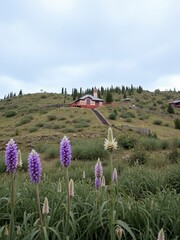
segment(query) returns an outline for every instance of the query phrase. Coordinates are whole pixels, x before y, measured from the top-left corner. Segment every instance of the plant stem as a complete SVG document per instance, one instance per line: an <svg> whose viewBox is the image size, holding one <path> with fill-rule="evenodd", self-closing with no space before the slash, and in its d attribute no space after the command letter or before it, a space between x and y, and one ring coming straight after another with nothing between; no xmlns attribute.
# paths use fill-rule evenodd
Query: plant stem
<svg viewBox="0 0 180 240"><path fill-rule="evenodd" d="M67 208L66 223L66 228L65 226L66 233L65 231L66 235L66 239L67 239L69 232L69 221L70 207L70 202L69 187L69 179L68 166L66 169L66 176L67 190Z"/></svg>
<svg viewBox="0 0 180 240"><path fill-rule="evenodd" d="M43 240L43 223L41 209L40 204L40 200L39 191L38 184L36 184L36 190L37 204L38 209L39 213L40 222L41 226L41 234Z"/></svg>
<svg viewBox="0 0 180 240"><path fill-rule="evenodd" d="M15 198L14 179L14 173L12 173L11 176L11 199L10 203L11 209L10 224L10 234L9 238L10 240L14 240L15 238L15 225L14 212Z"/></svg>
<svg viewBox="0 0 180 240"><path fill-rule="evenodd" d="M111 172L111 182L112 184L112 180L113 168L113 162L112 153L110 153L110 158Z"/></svg>

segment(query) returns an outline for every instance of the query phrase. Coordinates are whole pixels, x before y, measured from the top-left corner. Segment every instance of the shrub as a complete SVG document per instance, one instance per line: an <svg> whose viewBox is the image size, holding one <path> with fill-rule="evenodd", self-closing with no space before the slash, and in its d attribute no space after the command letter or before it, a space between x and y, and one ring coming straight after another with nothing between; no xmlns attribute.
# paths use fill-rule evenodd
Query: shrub
<svg viewBox="0 0 180 240"><path fill-rule="evenodd" d="M90 126L88 123L84 122L80 123L76 123L73 125L77 128L85 128Z"/></svg>
<svg viewBox="0 0 180 240"><path fill-rule="evenodd" d="M35 125L35 126L39 128L40 128L44 126L44 123L42 122L40 122Z"/></svg>
<svg viewBox="0 0 180 240"><path fill-rule="evenodd" d="M129 134L125 134L123 135L117 139L118 143L118 145L124 148L125 149L129 149L134 148L137 142L136 138L133 137L128 135Z"/></svg>
<svg viewBox="0 0 180 240"><path fill-rule="evenodd" d="M38 130L40 128L37 126L33 126L29 128L29 132L34 132Z"/></svg>
<svg viewBox="0 0 180 240"><path fill-rule="evenodd" d="M123 113L120 115L122 118L135 118L135 114L131 112L128 111Z"/></svg>
<svg viewBox="0 0 180 240"><path fill-rule="evenodd" d="M116 120L116 116L115 112L111 112L108 117L108 118L112 120Z"/></svg>
<svg viewBox="0 0 180 240"><path fill-rule="evenodd" d="M175 127L175 129L180 129L180 119L176 118L174 121Z"/></svg>
<svg viewBox="0 0 180 240"><path fill-rule="evenodd" d="M157 120L159 119L155 120L154 119L153 124L158 125L162 125L162 120Z"/></svg>
<svg viewBox="0 0 180 240"><path fill-rule="evenodd" d="M6 113L4 115L8 118L13 117L17 114L16 113L15 111L6 111L8 112L4 112Z"/></svg>
<svg viewBox="0 0 180 240"><path fill-rule="evenodd" d="M56 119L56 115L49 115L47 116L49 121L57 120Z"/></svg>
<svg viewBox="0 0 180 240"><path fill-rule="evenodd" d="M167 112L170 114L174 114L175 113L173 108L170 103L167 108Z"/></svg>
<svg viewBox="0 0 180 240"><path fill-rule="evenodd" d="M17 126L20 126L28 123L32 121L31 120L34 118L30 115L28 115L24 117L17 123Z"/></svg>
<svg viewBox="0 0 180 240"><path fill-rule="evenodd" d="M137 147L133 149L132 152L126 160L127 161L129 165L135 165L139 164L137 165L145 164L147 162L148 156L147 151L143 148L140 146L135 146Z"/></svg>

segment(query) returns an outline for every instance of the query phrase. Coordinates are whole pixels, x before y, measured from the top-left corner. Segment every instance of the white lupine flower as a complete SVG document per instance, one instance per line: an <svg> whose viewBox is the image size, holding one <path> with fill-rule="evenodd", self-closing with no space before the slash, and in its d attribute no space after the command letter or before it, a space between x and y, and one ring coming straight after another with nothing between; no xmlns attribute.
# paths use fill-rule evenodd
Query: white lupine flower
<svg viewBox="0 0 180 240"><path fill-rule="evenodd" d="M113 139L113 132L111 127L109 127L108 132L108 136L106 140L105 138L104 146L105 150L106 150L110 152L111 152L117 149L118 145L117 141L116 141L114 137Z"/></svg>
<svg viewBox="0 0 180 240"><path fill-rule="evenodd" d="M159 231L158 235L158 239L156 240L165 240L165 238L163 228Z"/></svg>
<svg viewBox="0 0 180 240"><path fill-rule="evenodd" d="M117 225L115 231L116 237L117 235L118 240L121 240L123 234L123 230L121 226L119 225Z"/></svg>
<svg viewBox="0 0 180 240"><path fill-rule="evenodd" d="M49 214L49 206L48 199L46 196L45 198L42 211L43 214Z"/></svg>
<svg viewBox="0 0 180 240"><path fill-rule="evenodd" d="M69 196L70 198L74 197L74 182L72 178L69 182Z"/></svg>

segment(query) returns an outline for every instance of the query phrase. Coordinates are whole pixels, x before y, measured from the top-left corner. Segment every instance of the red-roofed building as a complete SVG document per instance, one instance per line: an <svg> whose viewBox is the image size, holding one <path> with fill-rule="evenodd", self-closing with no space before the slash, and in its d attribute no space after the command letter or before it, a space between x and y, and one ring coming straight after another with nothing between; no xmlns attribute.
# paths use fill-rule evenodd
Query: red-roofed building
<svg viewBox="0 0 180 240"><path fill-rule="evenodd" d="M71 103L70 106L73 107L87 108L91 108L93 109L98 107L103 106L104 100L97 97L97 90L95 87L93 91L93 96L91 95L87 95L83 96L80 98Z"/></svg>

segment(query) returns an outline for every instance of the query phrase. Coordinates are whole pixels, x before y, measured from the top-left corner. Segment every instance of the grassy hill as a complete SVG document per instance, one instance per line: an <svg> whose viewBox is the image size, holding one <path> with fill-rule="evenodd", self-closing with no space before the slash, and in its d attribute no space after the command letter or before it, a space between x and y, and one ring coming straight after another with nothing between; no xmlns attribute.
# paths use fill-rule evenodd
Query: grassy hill
<svg viewBox="0 0 180 240"><path fill-rule="evenodd" d="M113 93L114 102L98 109L108 120L113 129L114 136L118 143L118 149L112 153L113 165L116 169L118 174L118 179L116 183L111 184L112 174L109 156L103 146L107 133L108 126L103 125L90 109L71 108L67 105L73 100L71 96L52 93L43 93L23 95L0 101L0 177L1 182L0 209L1 214L0 221L0 236L5 233L5 226L9 221L9 192L10 174L5 174L6 168L4 161L4 154L5 146L10 138L14 139L22 153L23 167L16 172L16 184L17 192L15 191L17 199L15 209L17 220L14 224L21 229L21 234L17 239L40 239L40 232L37 223L37 213L34 187L29 180L27 169L27 161L28 155L33 147L40 155L43 172L40 186L40 201L42 206L45 197L49 198L50 214L42 217L46 224L45 233L49 236L45 239L65 239L66 228L64 224L67 220L66 193L67 185L66 178L68 169L70 178L75 181L75 195L71 201L71 213L72 219L69 231L70 239L115 239L110 237L110 229L115 229L120 225L123 229L123 237L128 240L132 239L155 240L160 229L164 229L166 239L179 239L180 191L180 130L175 129L174 119L180 118L180 109L176 109L174 114L167 113L167 107L170 100L180 98L179 93L173 92L160 92L152 93L145 91L141 93L135 92L129 96L130 101L125 102L123 94ZM69 168L63 168L59 160L59 142L65 134L70 139L72 148L72 162ZM94 167L98 157L102 161L103 169L103 175L106 181L106 186L98 190L94 188ZM143 135L142 129L148 129L150 134ZM108 118L114 114L115 120ZM84 179L83 172L87 175Z"/></svg>
<svg viewBox="0 0 180 240"><path fill-rule="evenodd" d="M58 141L64 134L74 138L86 138L105 137L104 131L105 131L107 127L103 126L89 109L69 108L68 104L72 102L72 98L69 94L65 99L63 94L49 93L39 93L37 94L30 94L14 97L0 101L0 130L1 134L0 147L2 151L5 143L11 138L15 139L24 147L32 147L37 143L51 142L54 143ZM172 92L163 92L153 93L145 91L140 94L135 92L131 97L129 102L124 102L122 94L113 93L113 97L114 101L112 105L105 106L98 109L104 116L104 117L108 119L110 113L115 112L116 114L116 120L109 119L110 125L117 127L123 131L127 131L129 130L123 130L123 126L129 126L131 132L134 127L143 128L147 128L159 138L168 139L175 138L180 136L180 131L174 128L174 118L180 118L180 109L176 110L175 114L167 114L167 107L170 100L179 98L180 93ZM116 134L120 134L118 130Z"/></svg>

